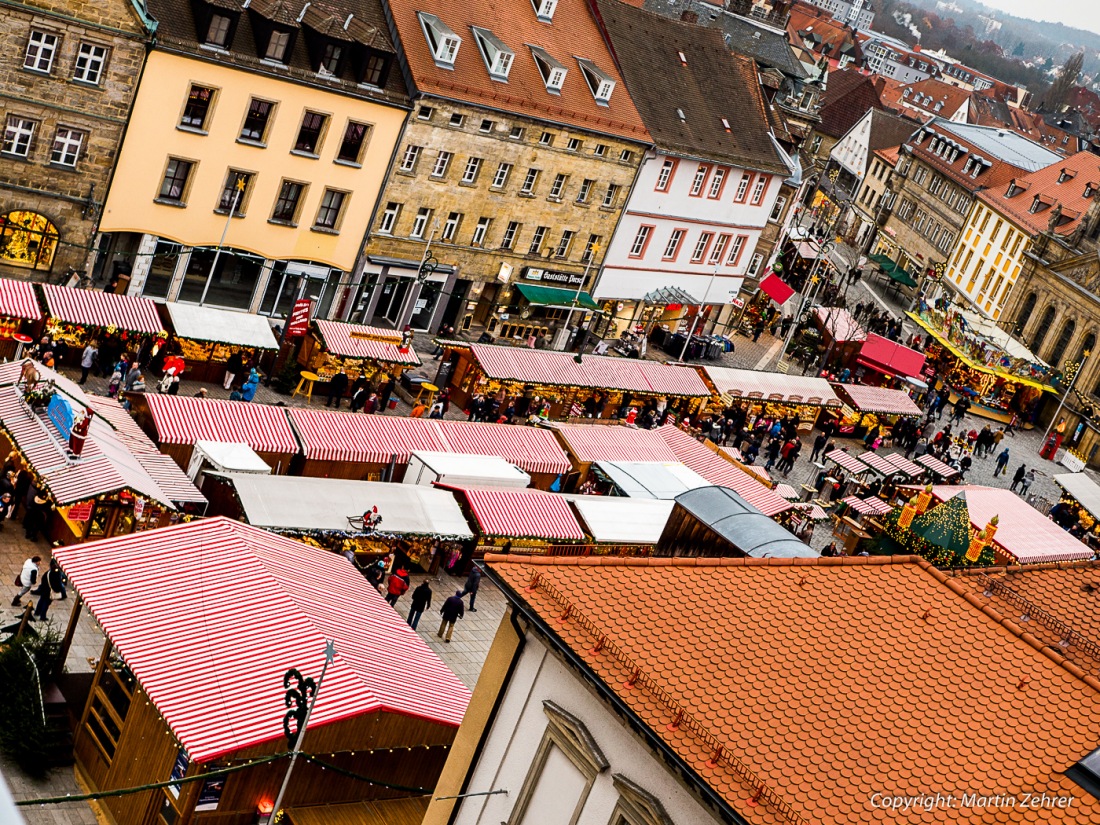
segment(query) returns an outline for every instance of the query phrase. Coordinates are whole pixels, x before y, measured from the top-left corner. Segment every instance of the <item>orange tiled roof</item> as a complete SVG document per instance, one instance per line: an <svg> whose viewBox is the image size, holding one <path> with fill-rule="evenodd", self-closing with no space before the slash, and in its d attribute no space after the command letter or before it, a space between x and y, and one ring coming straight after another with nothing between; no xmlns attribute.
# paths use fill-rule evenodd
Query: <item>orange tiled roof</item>
<svg viewBox="0 0 1100 825"><path fill-rule="evenodd" d="M1100 684L1016 622L1015 612L1001 613L966 582L948 576L915 557L788 559L712 559L526 558L487 555L488 566L514 602L534 613L715 792L749 823L969 822L1100 822L1100 802L1061 773L1100 746ZM1069 809L939 808L930 814L916 808L893 812L874 808L872 795L938 794L1072 795Z"/></svg>
<svg viewBox="0 0 1100 825"><path fill-rule="evenodd" d="M901 92L895 99L895 105L903 107L907 105L918 109L930 115L935 115L950 119L966 102L969 97L969 92L934 78L928 78L902 87ZM939 110L935 108L938 103L943 103ZM906 98L906 90L910 94Z"/></svg>
<svg viewBox="0 0 1100 825"><path fill-rule="evenodd" d="M389 0L388 4L415 86L421 92L647 143L649 135L633 103L594 18L585 0L558 0L551 23L540 22L530 1L503 5L491 0L467 0L458 4L444 0ZM434 14L461 39L453 70L437 66L417 13ZM515 54L506 83L491 79L471 26L487 29ZM600 71L617 84L607 106L596 103L577 58L591 60ZM539 47L568 71L559 95L549 92L529 46Z"/></svg>
<svg viewBox="0 0 1100 825"><path fill-rule="evenodd" d="M1055 230L1060 234L1068 234L1075 229L1082 215L1100 195L1100 157L1085 150L1038 171L1014 179L1013 195L1008 197L1008 183L980 192L978 197L996 211L1004 215L1032 234L1048 229L1052 208L1055 203L1061 204L1062 221ZM1030 210L1036 196L1045 206L1033 214ZM1087 184L1091 191L1090 197L1084 197Z"/></svg>
<svg viewBox="0 0 1100 825"><path fill-rule="evenodd" d="M886 162L891 168L895 167L900 155L900 145L883 149L874 150L874 154Z"/></svg>

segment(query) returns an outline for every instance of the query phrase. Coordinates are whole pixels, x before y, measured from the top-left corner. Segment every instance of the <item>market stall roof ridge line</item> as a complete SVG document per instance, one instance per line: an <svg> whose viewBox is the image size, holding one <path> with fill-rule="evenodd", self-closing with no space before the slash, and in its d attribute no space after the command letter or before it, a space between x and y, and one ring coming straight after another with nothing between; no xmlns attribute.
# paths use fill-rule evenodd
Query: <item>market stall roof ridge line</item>
<svg viewBox="0 0 1100 825"><path fill-rule="evenodd" d="M862 475L871 471L873 469L867 465L860 462L857 458L841 448L837 448L825 455L825 459L833 462L843 469L855 475Z"/></svg>
<svg viewBox="0 0 1100 825"><path fill-rule="evenodd" d="M56 550L65 574L193 761L200 763L283 737L284 702L278 686L288 665L307 673L319 673L328 639L335 641L336 653L310 721L318 727L365 713L391 712L457 728L471 694L344 557L228 519L218 517Z"/></svg>
<svg viewBox="0 0 1100 825"><path fill-rule="evenodd" d="M565 496L534 489L513 489L466 487L437 482L434 486L454 491L464 497L483 535L495 538L536 539L547 541L583 541L585 536Z"/></svg>
<svg viewBox="0 0 1100 825"><path fill-rule="evenodd" d="M918 416L922 414L920 409L908 394L902 390L851 383L834 383L833 388L850 401L855 411L861 413L873 413L883 415L895 415Z"/></svg>
<svg viewBox="0 0 1100 825"><path fill-rule="evenodd" d="M906 377L919 377L924 366L925 357L923 353L875 333L868 333L857 356L857 363L882 374Z"/></svg>
<svg viewBox="0 0 1100 825"><path fill-rule="evenodd" d="M319 319L315 319L314 323L319 334L325 351L332 355L343 358L362 359L414 367L422 364L410 343L405 352L401 351L402 333L390 329Z"/></svg>
<svg viewBox="0 0 1100 825"><path fill-rule="evenodd" d="M9 278L0 278L0 316L6 316L35 321L39 320L44 316L32 283L28 281L22 281Z"/></svg>
<svg viewBox="0 0 1100 825"><path fill-rule="evenodd" d="M221 441L244 443L256 451L295 454L301 449L287 414L288 408L252 403L247 404L219 399L203 399L146 392L143 397L149 409L160 443L192 445L198 440Z"/></svg>
<svg viewBox="0 0 1100 825"><path fill-rule="evenodd" d="M736 400L798 404L814 406L839 407L841 403L829 382L822 378L753 370L711 366L703 366L702 371L720 396L729 396Z"/></svg>
<svg viewBox="0 0 1100 825"><path fill-rule="evenodd" d="M173 301L161 305L169 319L173 333L178 338L225 345L267 350L277 350L279 346L266 316L190 304Z"/></svg>
<svg viewBox="0 0 1100 825"><path fill-rule="evenodd" d="M49 284L39 284L46 306L48 318L56 318L61 322L82 326L107 328L112 326L131 333L152 335L164 330L154 302L147 298L109 293L98 290L76 289Z"/></svg>

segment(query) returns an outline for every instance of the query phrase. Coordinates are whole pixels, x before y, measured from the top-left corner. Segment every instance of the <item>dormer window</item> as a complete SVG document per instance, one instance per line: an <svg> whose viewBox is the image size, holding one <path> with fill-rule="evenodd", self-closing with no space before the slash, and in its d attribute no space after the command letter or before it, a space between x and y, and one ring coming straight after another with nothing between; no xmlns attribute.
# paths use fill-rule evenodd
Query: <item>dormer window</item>
<svg viewBox="0 0 1100 825"><path fill-rule="evenodd" d="M567 74L567 68L551 56L544 50L535 46L530 46L532 54L546 87L547 91L553 94L560 94Z"/></svg>
<svg viewBox="0 0 1100 825"><path fill-rule="evenodd" d="M344 49L343 45L329 42L325 44L322 50L318 67L318 74L324 76L336 76L339 72L342 57L344 53Z"/></svg>
<svg viewBox="0 0 1100 825"><path fill-rule="evenodd" d="M230 40L230 33L233 21L231 17L219 14L213 14L208 25L204 40L206 44L222 48L227 48Z"/></svg>
<svg viewBox="0 0 1100 825"><path fill-rule="evenodd" d="M1035 214L1035 213L1039 212L1042 207L1042 203L1039 196L1037 194L1033 199L1032 203L1029 209L1029 213Z"/></svg>
<svg viewBox="0 0 1100 825"><path fill-rule="evenodd" d="M1005 198L1013 198L1018 191L1018 188L1013 180L1009 184L1005 193Z"/></svg>
<svg viewBox="0 0 1100 825"><path fill-rule="evenodd" d="M418 13L425 36L437 65L443 68L453 69L454 65L461 43L461 38L438 17L432 14L422 12Z"/></svg>
<svg viewBox="0 0 1100 825"><path fill-rule="evenodd" d="M532 0L532 4L535 10L538 19L543 22L552 22L558 0Z"/></svg>
<svg viewBox="0 0 1100 825"><path fill-rule="evenodd" d="M273 30L270 35L264 55L264 59L281 63L286 63L291 37L291 33L277 30Z"/></svg>
<svg viewBox="0 0 1100 825"><path fill-rule="evenodd" d="M1071 170L1063 168L1060 172L1057 182L1060 184L1073 179L1077 174Z"/></svg>
<svg viewBox="0 0 1100 825"><path fill-rule="evenodd" d="M492 79L500 81L507 81L516 54L489 30L477 27L471 27L477 45Z"/></svg>
<svg viewBox="0 0 1100 825"><path fill-rule="evenodd" d="M1088 199L1092 197L1096 190L1096 185L1092 183L1086 183L1082 196L1084 199Z"/></svg>
<svg viewBox="0 0 1100 825"><path fill-rule="evenodd" d="M608 105L616 84L614 80L600 69L589 59L577 58L583 76L597 104L604 106Z"/></svg>
<svg viewBox="0 0 1100 825"><path fill-rule="evenodd" d="M358 82L362 84L380 88L384 87L387 80L391 60L390 56L371 49L356 49L353 53L353 60L358 72Z"/></svg>

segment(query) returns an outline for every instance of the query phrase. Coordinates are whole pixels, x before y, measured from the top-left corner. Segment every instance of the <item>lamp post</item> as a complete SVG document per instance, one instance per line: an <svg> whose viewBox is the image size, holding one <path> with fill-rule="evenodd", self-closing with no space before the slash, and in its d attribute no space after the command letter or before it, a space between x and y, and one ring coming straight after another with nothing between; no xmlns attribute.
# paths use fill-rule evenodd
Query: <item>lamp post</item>
<svg viewBox="0 0 1100 825"><path fill-rule="evenodd" d="M1044 447L1052 429L1057 421L1062 411L1069 396L1073 391L1077 380L1083 371L1091 353L1090 349L1082 352L1082 360L1061 398L1054 414L1041 439L1041 444L1040 451Z"/></svg>
<svg viewBox="0 0 1100 825"><path fill-rule="evenodd" d="M589 247L589 253L584 272L571 302L565 325L567 331L571 324L573 313L578 306L580 294L581 294L587 281L593 261L599 250L599 243L592 243ZM563 350L567 350L569 341L568 334L566 334L563 344Z"/></svg>
<svg viewBox="0 0 1100 825"><path fill-rule="evenodd" d="M417 273L410 285L409 293L404 300L398 319L397 328L402 331L410 322L414 307L426 279L436 270L438 261L431 253L431 247L439 225L438 219L433 222Z"/></svg>
<svg viewBox="0 0 1100 825"><path fill-rule="evenodd" d="M246 186L245 178L239 176L234 186L235 190L231 207L228 213L225 225L200 298L199 305L204 305L218 264L232 218L236 213L242 196Z"/></svg>
<svg viewBox="0 0 1100 825"><path fill-rule="evenodd" d="M679 359L680 364L684 362L687 350L701 316L708 297L718 273L718 264L716 264L713 270L703 297L699 306L699 310L696 314L688 333L681 351Z"/></svg>
<svg viewBox="0 0 1100 825"><path fill-rule="evenodd" d="M777 360L777 364L782 362L801 318L811 298L815 297L820 288L821 278L819 272L825 256L835 245L834 241L825 241L820 244L816 258L809 274L808 281L811 285L811 289L803 293L801 304L784 340Z"/></svg>

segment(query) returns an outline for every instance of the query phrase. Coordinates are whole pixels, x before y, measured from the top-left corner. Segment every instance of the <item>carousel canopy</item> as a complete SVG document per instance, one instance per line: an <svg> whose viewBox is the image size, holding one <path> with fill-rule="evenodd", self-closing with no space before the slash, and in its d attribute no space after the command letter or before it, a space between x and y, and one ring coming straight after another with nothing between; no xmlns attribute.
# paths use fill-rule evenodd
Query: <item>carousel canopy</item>
<svg viewBox="0 0 1100 825"><path fill-rule="evenodd" d="M14 317L29 320L39 320L43 317L32 283L27 281L21 281L5 278L0 278L0 316Z"/></svg>
<svg viewBox="0 0 1100 825"><path fill-rule="evenodd" d="M469 691L349 562L339 555L224 518L211 518L54 551L64 572L172 732L195 763L207 763L216 758L284 738L282 680L290 665L315 676L322 669L327 641L335 641L336 652L310 718L311 729L373 713L390 713L451 727L459 726L469 700Z"/></svg>
<svg viewBox="0 0 1100 825"><path fill-rule="evenodd" d="M648 360L588 355L578 365L573 354L520 347L474 344L469 346L473 357L488 378L512 384L615 390L651 396L660 395L691 397L708 397L710 393L699 374L690 367L668 365Z"/></svg>
<svg viewBox="0 0 1100 825"><path fill-rule="evenodd" d="M259 452L296 454L299 450L298 443L287 417L287 409L269 405L149 393L142 395L151 413L159 443L194 445L198 440L242 442Z"/></svg>
<svg viewBox="0 0 1100 825"><path fill-rule="evenodd" d="M818 406L840 406L841 402L826 379L820 378L724 367L705 366L703 370L720 395L751 401L799 404Z"/></svg>
<svg viewBox="0 0 1100 825"><path fill-rule="evenodd" d="M1053 479L1067 494L1071 496L1094 518L1100 519L1100 486L1089 476L1084 472L1053 475Z"/></svg>
<svg viewBox="0 0 1100 825"><path fill-rule="evenodd" d="M886 415L896 415L917 416L921 415L921 410L907 393L900 390L854 384L838 384L833 385L840 395L844 396L856 412Z"/></svg>
<svg viewBox="0 0 1100 825"><path fill-rule="evenodd" d="M604 543L656 544L675 505L674 500L634 499L622 497L577 495L565 497L571 502L594 541Z"/></svg>
<svg viewBox="0 0 1100 825"><path fill-rule="evenodd" d="M237 312L169 301L164 307L169 316L176 337L190 340L265 350L275 350L279 347L267 317L244 312Z"/></svg>
<svg viewBox="0 0 1100 825"><path fill-rule="evenodd" d="M594 466L611 480L624 496L632 498L643 498L663 500L672 500L682 493L700 487L707 486L710 482L680 462L651 462L637 461L605 462L596 462Z"/></svg>
<svg viewBox="0 0 1100 825"><path fill-rule="evenodd" d="M583 541L584 535L565 496L536 490L462 488L449 485L439 485L445 489L454 490L465 499L482 535L492 537L549 541Z"/></svg>
<svg viewBox="0 0 1100 825"><path fill-rule="evenodd" d="M115 328L132 333L155 334L163 328L154 302L145 298L107 293L100 290L73 289L49 284L40 284L47 306L47 315L62 322L87 327Z"/></svg>
<svg viewBox="0 0 1100 825"><path fill-rule="evenodd" d="M362 532L350 524L349 519L361 517L364 512L376 506L383 519L376 532L385 535L425 536L457 540L472 539L473 534L452 494L445 491L425 486L324 478L261 475L249 473L209 473L232 485L249 524L271 530L348 533Z"/></svg>
<svg viewBox="0 0 1100 825"><path fill-rule="evenodd" d="M324 347L329 354L343 358L361 359L384 363L414 366L419 366L421 362L411 346L402 351L401 344L402 337L400 332L388 329L323 320L315 320L315 325Z"/></svg>
<svg viewBox="0 0 1100 825"><path fill-rule="evenodd" d="M692 295L681 288L676 286L665 286L651 291L644 296L643 301L648 304L679 304L688 306L697 305L699 303Z"/></svg>

